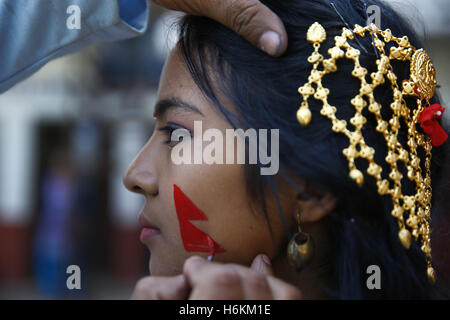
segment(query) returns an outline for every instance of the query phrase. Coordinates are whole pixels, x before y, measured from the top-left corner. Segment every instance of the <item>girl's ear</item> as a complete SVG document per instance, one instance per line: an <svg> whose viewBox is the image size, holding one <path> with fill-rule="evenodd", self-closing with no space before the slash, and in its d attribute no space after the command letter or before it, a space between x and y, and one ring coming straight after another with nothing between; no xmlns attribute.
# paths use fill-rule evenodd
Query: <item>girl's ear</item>
<svg viewBox="0 0 450 320"><path fill-rule="evenodd" d="M326 192L325 196L320 198L303 193L298 196L299 200L297 201L298 207L301 213L301 221L305 223L309 223L316 222L320 220L335 209L337 205L337 199L331 194Z"/></svg>

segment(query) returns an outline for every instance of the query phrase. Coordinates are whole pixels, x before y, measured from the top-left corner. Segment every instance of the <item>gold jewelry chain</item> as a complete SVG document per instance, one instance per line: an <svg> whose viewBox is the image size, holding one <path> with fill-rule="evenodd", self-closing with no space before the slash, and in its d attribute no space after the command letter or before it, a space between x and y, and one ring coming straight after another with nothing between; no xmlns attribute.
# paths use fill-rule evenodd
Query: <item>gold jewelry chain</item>
<svg viewBox="0 0 450 320"><path fill-rule="evenodd" d="M307 31L307 40L313 44L314 50L308 60L313 66L307 83L299 88L299 93L304 97L297 114L297 119L302 126L307 126L313 118L307 101L311 95L323 104L320 114L330 119L332 123L332 131L346 135L349 140L349 146L342 151L348 161L350 177L361 187L364 182L364 176L354 163L358 157L368 160L367 174L375 178L379 195L390 195L393 205L391 213L397 220L399 229L398 236L404 247L409 249L412 236L419 243L427 261L427 276L431 282L435 282L435 272L431 264L431 180L430 166L432 145L429 137L417 131L416 126L420 115L424 108L423 101L428 105L436 90L436 76L434 67L427 53L422 49L416 50L410 43L407 36L396 38L389 29L382 31L374 24L364 27L355 24L353 31L344 27L341 35L334 38L336 45L328 50L329 58L325 59L319 52L320 44L326 40L326 31L317 21ZM337 108L328 104L329 89L323 86L321 78L338 70L336 61L344 57L353 61L355 65L351 75L361 81L360 92L350 100L356 111L350 122L354 128L352 132L347 126L347 121L336 117ZM384 136L388 150L385 160L390 167L388 179L382 177L382 167L374 161L375 150L365 142L362 130L367 121L362 112L367 106L370 113L374 115L377 122L376 130ZM360 51L349 44L347 40L353 40L355 36L365 37L366 33L372 33L374 44L381 56L376 61L377 71L370 74L371 82L367 82L366 77L368 70L359 64ZM374 90L386 81L385 76L390 83L393 91L393 99L391 104L392 118L384 121L381 112L382 105L375 100ZM390 60L409 61L411 74L409 79L403 81L401 90L397 83L397 77L391 65ZM398 161L402 161L407 170L407 178L415 183L415 194L409 195L403 194L401 181L404 178L397 165ZM402 118L408 130L407 146L404 146L397 140ZM410 110L406 104L404 96L417 96L417 108ZM423 173L417 151L418 146L425 150L424 171ZM385 45L391 42L398 44L391 47L388 56L385 52Z"/></svg>

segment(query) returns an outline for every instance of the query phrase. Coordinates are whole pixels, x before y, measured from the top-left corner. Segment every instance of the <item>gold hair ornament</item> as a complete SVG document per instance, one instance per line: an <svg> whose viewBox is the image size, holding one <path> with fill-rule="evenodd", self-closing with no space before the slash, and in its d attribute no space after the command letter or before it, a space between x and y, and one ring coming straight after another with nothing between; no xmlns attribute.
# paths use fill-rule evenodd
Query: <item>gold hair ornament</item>
<svg viewBox="0 0 450 320"><path fill-rule="evenodd" d="M299 93L304 97L297 114L298 122L305 127L311 122L312 116L307 100L312 96L323 104L320 114L332 120L332 131L346 135L351 143L342 151L348 161L350 177L361 187L364 182L364 174L356 167L355 159L362 158L368 161L367 174L375 178L379 195L390 195L393 205L391 215L397 219L399 229L398 236L403 246L409 250L412 237L419 243L427 261L427 276L433 284L435 280L435 272L431 264L431 245L430 241L431 229L431 185L430 168L432 144L431 138L415 130L424 107L423 101L429 106L429 100L433 97L436 87L436 76L434 67L427 53L422 49L416 50L410 43L407 36L396 38L389 29L382 31L374 24L364 27L356 25L353 30L344 27L341 35L334 38L336 45L328 50L329 58L325 59L319 51L320 46L326 39L326 31L317 21L307 31L307 40L313 44L314 50L308 60L313 66L307 83L299 88ZM336 107L330 105L327 100L330 90L323 86L322 79L325 75L337 72L336 60L344 57L353 61L355 65L351 75L361 81L360 92L350 101L356 111L350 122L354 128L352 132L347 126L347 121L336 117ZM376 130L384 136L388 149L385 161L390 165L390 172L387 180L382 177L382 167L374 161L375 150L365 143L362 130L367 121L362 112L367 106L370 113L374 115L377 122ZM354 40L356 35L364 38L366 33L373 34L373 42L380 54L377 64L377 71L370 74L371 82L366 81L367 69L359 64L360 51L349 44L347 40ZM374 90L386 81L390 81L393 92L393 100L390 106L393 114L391 119L384 120L381 113L382 105L375 100ZM410 78L402 82L402 89L397 85L397 77L391 65L390 60L410 61ZM407 195L402 193L402 179L404 178L397 165L400 160L407 169L407 178L415 183L415 194ZM402 118L408 130L407 146L403 146L397 138ZM408 109L404 96L417 96L417 108L413 110ZM424 173L422 170L417 152L418 146L425 150ZM398 45L391 47L387 56L383 47L391 41ZM441 116L443 111L436 115Z"/></svg>

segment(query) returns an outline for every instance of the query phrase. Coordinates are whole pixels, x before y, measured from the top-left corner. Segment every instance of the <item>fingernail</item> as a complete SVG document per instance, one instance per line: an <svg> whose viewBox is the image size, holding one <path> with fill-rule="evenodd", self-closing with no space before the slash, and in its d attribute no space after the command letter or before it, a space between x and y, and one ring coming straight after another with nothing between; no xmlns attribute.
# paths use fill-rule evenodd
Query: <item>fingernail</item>
<svg viewBox="0 0 450 320"><path fill-rule="evenodd" d="M271 266L271 262L268 256L264 254L262 255L262 259L264 262L265 263L269 266Z"/></svg>
<svg viewBox="0 0 450 320"><path fill-rule="evenodd" d="M270 55L276 55L280 52L281 48L281 39L280 35L273 31L266 31L261 37L259 42L259 46L261 50L262 50Z"/></svg>
<svg viewBox="0 0 450 320"><path fill-rule="evenodd" d="M192 256L188 258L187 258L184 263L183 268L183 274L185 274L188 270L188 269L192 268L192 264L194 264L195 265L205 261L202 257L196 256Z"/></svg>

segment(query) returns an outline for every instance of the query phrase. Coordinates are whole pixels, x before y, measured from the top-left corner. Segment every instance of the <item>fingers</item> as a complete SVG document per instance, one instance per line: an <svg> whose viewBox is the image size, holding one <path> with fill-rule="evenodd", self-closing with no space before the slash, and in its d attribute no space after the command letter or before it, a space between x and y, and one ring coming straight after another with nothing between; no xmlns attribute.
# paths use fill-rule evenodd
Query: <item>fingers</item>
<svg viewBox="0 0 450 320"><path fill-rule="evenodd" d="M232 299L256 299L260 300L275 299L301 299L300 291L293 286L271 276L268 276L259 271L241 266L230 264L226 264L210 263L199 257L191 257L185 263L183 272L189 285L192 289L190 299L215 299L219 300ZM263 271L267 272L268 268Z"/></svg>
<svg viewBox="0 0 450 320"><path fill-rule="evenodd" d="M272 293L273 299L276 300L300 300L302 299L302 295L300 290L293 286L276 278L272 277L268 277L269 286L270 286Z"/></svg>
<svg viewBox="0 0 450 320"><path fill-rule="evenodd" d="M137 300L178 300L187 299L190 291L184 276L180 275L175 277L146 277L139 280L135 287L134 291L130 299Z"/></svg>
<svg viewBox="0 0 450 320"><path fill-rule="evenodd" d="M279 56L285 52L288 42L286 30L280 18L272 11L258 0L157 0L153 2L170 9L182 11L196 15L204 15L219 22L233 30L251 43L272 56Z"/></svg>
<svg viewBox="0 0 450 320"><path fill-rule="evenodd" d="M233 300L256 299L263 300L272 299L271 291L267 281L264 275L249 269L237 265L227 264L210 263L199 257L191 257L186 262L184 268L184 273L187 279L188 284L192 287L191 295L189 299L196 300L212 299L217 300Z"/></svg>
<svg viewBox="0 0 450 320"><path fill-rule="evenodd" d="M170 300L193 299L202 300L206 299L229 300L254 299L258 300L279 299L301 299L301 294L299 290L293 286L269 275L272 273L271 267L264 261L267 257L264 255L259 255L254 260L251 268L230 264L211 263L200 257L191 257L185 263L183 270L183 274L175 277L147 277L140 280L137 284L131 298L137 300Z"/></svg>
<svg viewBox="0 0 450 320"><path fill-rule="evenodd" d="M261 254L256 256L252 263L250 268L262 274L267 275L273 275L272 267L271 264L270 260L268 256L263 254Z"/></svg>
<svg viewBox="0 0 450 320"><path fill-rule="evenodd" d="M213 8L214 9L211 14L213 19L215 19L236 32L253 44L272 56L279 56L286 50L287 44L287 35L283 24L279 17L266 6L257 0L231 0L225 1L219 0L222 4Z"/></svg>
<svg viewBox="0 0 450 320"><path fill-rule="evenodd" d="M260 49L273 56L279 56L286 50L287 44L287 34L281 19L272 11L258 0L220 0L211 2L217 2L217 5L210 8L209 17L210 17L230 28L254 45L259 47Z"/></svg>

